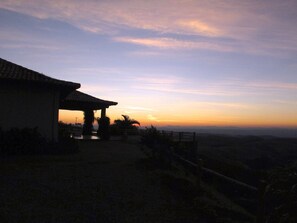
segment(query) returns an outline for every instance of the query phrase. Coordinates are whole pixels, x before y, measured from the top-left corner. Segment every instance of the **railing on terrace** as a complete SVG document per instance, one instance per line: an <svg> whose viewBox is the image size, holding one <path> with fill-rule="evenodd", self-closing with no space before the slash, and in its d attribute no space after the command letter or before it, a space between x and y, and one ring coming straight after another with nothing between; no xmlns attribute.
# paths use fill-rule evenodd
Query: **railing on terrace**
<svg viewBox="0 0 297 223"><path fill-rule="evenodd" d="M210 169L203 166L203 161L196 156L198 147L197 142L197 136L195 132L185 132L163 131L158 131L161 135L165 136L170 137L171 141L174 142L183 143L187 146L195 149L196 151L195 157L195 161L187 159L187 158L180 154L176 153L175 148L172 147L168 149L167 155L170 157L170 162L174 161L178 163L183 164L183 166L189 166L192 168L185 168L184 170L195 175L197 180L198 187L200 187L201 179L203 174L211 175L224 181L232 184L249 191L257 195L258 203L258 208L256 218L257 223L264 223L264 197L266 189L266 182L261 181L258 188L233 178L229 177ZM191 172L189 169L195 170ZM145 132L141 132L142 135Z"/></svg>
<svg viewBox="0 0 297 223"><path fill-rule="evenodd" d="M160 133L163 135L169 136L173 141L178 142L192 142L196 141L196 133L194 132L182 132L166 131L161 131Z"/></svg>

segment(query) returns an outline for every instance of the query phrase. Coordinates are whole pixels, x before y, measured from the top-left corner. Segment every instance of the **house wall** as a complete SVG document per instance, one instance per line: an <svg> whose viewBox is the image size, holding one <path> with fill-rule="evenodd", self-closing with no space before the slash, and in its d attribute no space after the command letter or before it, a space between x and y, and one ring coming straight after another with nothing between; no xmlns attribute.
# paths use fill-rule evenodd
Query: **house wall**
<svg viewBox="0 0 297 223"><path fill-rule="evenodd" d="M58 119L59 97L59 90L45 86L36 85L20 82L22 83L0 83L0 127L4 130L8 130L15 127L18 128L33 128L37 127L40 133L49 140L57 141L58 137Z"/></svg>

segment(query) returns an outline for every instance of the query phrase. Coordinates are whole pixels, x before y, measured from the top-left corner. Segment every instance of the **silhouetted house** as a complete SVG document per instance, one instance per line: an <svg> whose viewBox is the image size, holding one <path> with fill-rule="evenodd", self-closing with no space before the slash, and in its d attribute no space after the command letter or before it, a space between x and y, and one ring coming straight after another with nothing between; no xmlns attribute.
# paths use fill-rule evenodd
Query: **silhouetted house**
<svg viewBox="0 0 297 223"><path fill-rule="evenodd" d="M8 130L12 128L33 128L37 127L40 133L49 140L53 140L56 141L58 137L58 118L59 108L74 110L102 110L102 115L105 115L106 109L111 105L115 105L118 103L114 102L101 100L86 94L76 91L80 86L80 84L56 79L49 77L37 72L10 62L0 58L0 127L4 130Z"/></svg>

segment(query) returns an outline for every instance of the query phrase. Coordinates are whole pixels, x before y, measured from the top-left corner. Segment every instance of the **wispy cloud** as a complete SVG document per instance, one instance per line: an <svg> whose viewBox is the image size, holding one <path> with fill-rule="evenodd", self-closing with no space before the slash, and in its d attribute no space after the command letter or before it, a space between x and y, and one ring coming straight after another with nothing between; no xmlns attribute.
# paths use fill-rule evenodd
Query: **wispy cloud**
<svg viewBox="0 0 297 223"><path fill-rule="evenodd" d="M107 86L103 84L83 84L80 89L82 91L90 94L97 95L103 95L109 92L115 92L121 90L117 87L115 87Z"/></svg>
<svg viewBox="0 0 297 223"><path fill-rule="evenodd" d="M278 89L289 90L296 90L297 92L297 83L293 83L279 82L253 82L246 85L249 87L265 89L269 89L274 90Z"/></svg>
<svg viewBox="0 0 297 223"><path fill-rule="evenodd" d="M150 121L157 122L161 122L161 120L153 115L152 114L148 114L147 117L148 120Z"/></svg>
<svg viewBox="0 0 297 223"><path fill-rule="evenodd" d="M274 104L275 103L286 105L297 106L297 101L282 100L273 100Z"/></svg>
<svg viewBox="0 0 297 223"><path fill-rule="evenodd" d="M196 102L196 105L200 106L198 107L209 108L222 108L239 109L247 109L251 108L251 105L242 103L236 103L220 102Z"/></svg>
<svg viewBox="0 0 297 223"><path fill-rule="evenodd" d="M133 88L139 89L146 90L163 92L168 93L187 94L196 95L200 95L219 96L233 96L240 95L240 94L235 92L225 91L206 89L196 90L198 89L192 89L179 87L169 86L171 87L159 86L136 86Z"/></svg>
<svg viewBox="0 0 297 223"><path fill-rule="evenodd" d="M2 0L0 3L0 8L22 13L42 19L54 19L66 22L88 32L109 34L115 36L127 36L130 30L146 30L165 35L170 34L193 37L196 41L181 41L173 39L168 36L165 38L150 38L122 37L115 38L117 41L128 42L147 46L172 49L183 48L190 49L206 49L222 51L234 50L252 53L280 53L279 50L284 51L297 51L297 45L295 38L297 34L297 29L294 19L287 19L280 15L284 14L289 15L294 15L297 5L297 1L282 1L280 0L259 2L254 0L242 2L235 0L223 0L219 2L207 1L189 1L165 0L160 2L155 0L149 1L136 1L132 0L114 1L95 1L87 0L81 5L81 1L75 0L70 2L66 0L54 1L44 1L30 0L24 1ZM197 40L202 36L208 38L206 43ZM234 40L234 45L230 46L230 40ZM222 41L225 37L228 41Z"/></svg>
<svg viewBox="0 0 297 223"><path fill-rule="evenodd" d="M217 28L213 27L208 24L205 23L198 20L179 20L181 21L177 21L177 25L181 27L181 28L190 31L188 32L193 32L198 33L202 35L213 37L219 36L223 36L223 33Z"/></svg>
<svg viewBox="0 0 297 223"><path fill-rule="evenodd" d="M125 108L129 110L138 111L157 111L154 109L145 107L133 106L126 106Z"/></svg>
<svg viewBox="0 0 297 223"><path fill-rule="evenodd" d="M40 38L29 32L24 32L20 30L18 30L14 28L0 27L1 28L0 37L0 46L1 48L12 49L35 49L55 51L59 50L63 50L68 49L70 45L66 43L62 43L46 38Z"/></svg>
<svg viewBox="0 0 297 223"><path fill-rule="evenodd" d="M242 80L228 80L211 82L201 83L197 83L195 88L187 79L172 76L172 77L167 76L161 78L157 77L152 77L136 78L136 83L131 87L138 89L168 93L185 94L196 95L219 96L227 97L250 96L266 96L277 95L279 91L288 91L297 93L297 83L275 82L260 81L249 82Z"/></svg>
<svg viewBox="0 0 297 223"><path fill-rule="evenodd" d="M164 86L165 85L169 85L178 84L184 81L184 79L180 77L175 76L171 76L157 77L143 76L141 77L137 77L134 79L138 82L140 82L146 84L160 85Z"/></svg>
<svg viewBox="0 0 297 223"><path fill-rule="evenodd" d="M26 48L31 49L35 49L55 51L56 51L63 49L57 46L44 45L36 44L25 44L27 43L20 44L14 43L16 44L1 44L0 42L0 48L18 49L24 49Z"/></svg>
<svg viewBox="0 0 297 223"><path fill-rule="evenodd" d="M228 52L233 51L235 50L231 47L225 45L221 45L216 43L212 43L208 41L191 41L179 40L171 38L144 38L122 37L115 37L114 40L118 42L121 42L133 44L140 45L148 47L154 47L162 49L184 49L189 50L204 49L218 51L223 51Z"/></svg>

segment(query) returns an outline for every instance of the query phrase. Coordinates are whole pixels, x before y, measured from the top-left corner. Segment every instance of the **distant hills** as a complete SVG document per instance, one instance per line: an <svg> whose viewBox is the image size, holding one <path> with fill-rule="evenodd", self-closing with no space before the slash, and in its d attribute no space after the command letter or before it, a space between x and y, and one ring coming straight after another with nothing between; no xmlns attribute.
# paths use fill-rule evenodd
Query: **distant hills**
<svg viewBox="0 0 297 223"><path fill-rule="evenodd" d="M195 127L191 126L192 127L180 126L161 126L163 127L158 127L159 130L174 131L183 132L195 132L201 134L205 133L206 134L214 134L238 136L246 135L257 136L269 136L280 137L297 138L297 128L278 128L256 127L232 127L225 126L227 127L207 126L199 126Z"/></svg>

